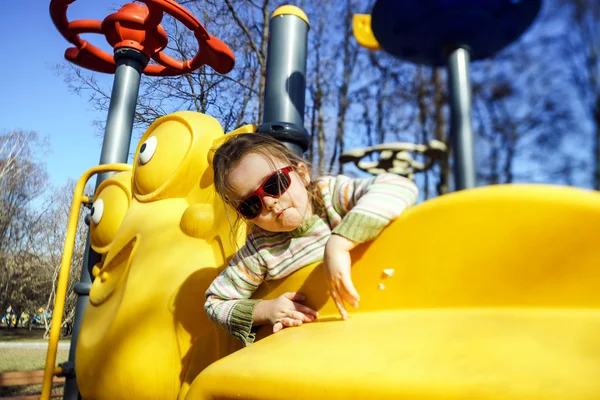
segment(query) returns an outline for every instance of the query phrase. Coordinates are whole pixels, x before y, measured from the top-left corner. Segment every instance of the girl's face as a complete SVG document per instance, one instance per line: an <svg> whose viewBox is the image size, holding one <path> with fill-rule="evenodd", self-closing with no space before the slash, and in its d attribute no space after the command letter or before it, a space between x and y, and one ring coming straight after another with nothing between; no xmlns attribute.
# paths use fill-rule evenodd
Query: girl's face
<svg viewBox="0 0 600 400"><path fill-rule="evenodd" d="M259 215L250 221L266 231L275 232L289 232L300 226L304 219L312 215L312 208L306 188L310 181L310 176L305 164L301 163L289 173L291 180L289 188L278 198L262 194L263 207ZM229 181L234 191L232 198L235 207L252 192L256 191L263 182L276 171L289 166L276 159L272 159L260 154L251 153L243 157L235 168L231 170L228 176Z"/></svg>

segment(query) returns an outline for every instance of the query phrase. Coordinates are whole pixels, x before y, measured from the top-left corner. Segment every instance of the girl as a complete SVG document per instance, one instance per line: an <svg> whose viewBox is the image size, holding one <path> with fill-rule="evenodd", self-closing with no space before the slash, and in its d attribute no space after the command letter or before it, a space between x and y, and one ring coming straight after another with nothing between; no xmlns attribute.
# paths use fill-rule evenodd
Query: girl
<svg viewBox="0 0 600 400"><path fill-rule="evenodd" d="M348 317L344 301L358 308L359 296L352 283L350 250L359 244L375 238L389 222L396 218L417 200L417 188L411 180L392 174L384 174L369 178L353 179L342 175L323 177L313 181L307 164L277 140L261 134L237 134L228 139L216 150L213 158L214 180L217 193L238 212L239 216L250 223L246 244L233 257L227 267L213 282L206 293L205 310L210 318L247 345L255 341L252 327L268 323L273 325L273 333L279 332L284 327L298 326L317 319L317 312L303 305L304 296L298 293L287 293L274 300L249 300L262 281L280 279L314 262L323 260L329 291L343 319Z"/></svg>

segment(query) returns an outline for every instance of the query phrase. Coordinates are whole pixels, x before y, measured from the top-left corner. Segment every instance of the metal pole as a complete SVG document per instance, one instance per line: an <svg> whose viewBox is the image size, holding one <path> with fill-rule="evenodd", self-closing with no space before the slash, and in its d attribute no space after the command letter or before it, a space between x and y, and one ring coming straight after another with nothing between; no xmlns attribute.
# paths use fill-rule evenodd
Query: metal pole
<svg viewBox="0 0 600 400"><path fill-rule="evenodd" d="M469 51L464 48L458 48L449 53L448 60L449 98L451 117L450 139L453 153L453 165L455 186L455 190L459 190L472 188L476 185L473 138L471 119L471 91L469 73Z"/></svg>
<svg viewBox="0 0 600 400"><path fill-rule="evenodd" d="M263 121L267 122L276 121L283 121L302 126L304 121L307 47L308 23L296 15L278 15L271 18L266 73L266 82Z"/></svg>
<svg viewBox="0 0 600 400"><path fill-rule="evenodd" d="M310 137L304 126L307 49L307 42L309 26L307 17L302 10L294 6L286 5L277 9L273 14L270 21L268 50L266 72L263 124L258 131L275 137L301 155L308 149Z"/></svg>
<svg viewBox="0 0 600 400"><path fill-rule="evenodd" d="M115 51L116 71L111 96L100 160L99 164L127 163L132 133L133 123L142 72L149 60L137 50L123 48ZM78 296L74 318L68 362L61 365L66 378L63 399L68 400L75 400L80 398L75 376L75 363L76 347L82 319L89 300L89 294L92 283L90 272L91 268L99 261L99 255L89 247L89 231L80 279L75 285L74 290ZM97 189L100 183L114 173L102 173L97 176L95 189Z"/></svg>
<svg viewBox="0 0 600 400"><path fill-rule="evenodd" d="M128 158L134 118L142 71L146 66L148 61L144 55L134 49L117 49L115 53L115 61L117 65L106 124L106 129L99 164L120 163L126 163ZM98 174L96 186L109 177L112 173Z"/></svg>

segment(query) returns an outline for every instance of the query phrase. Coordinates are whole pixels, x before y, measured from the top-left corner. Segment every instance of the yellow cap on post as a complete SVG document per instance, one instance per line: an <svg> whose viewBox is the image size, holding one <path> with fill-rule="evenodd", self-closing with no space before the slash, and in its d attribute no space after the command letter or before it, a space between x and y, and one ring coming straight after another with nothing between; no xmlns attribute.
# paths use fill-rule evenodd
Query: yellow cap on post
<svg viewBox="0 0 600 400"><path fill-rule="evenodd" d="M306 22L309 25L309 21L306 15L303 10L295 6L291 5L285 5L280 7L274 11L271 17L271 19L281 15L294 15L300 18Z"/></svg>
<svg viewBox="0 0 600 400"><path fill-rule="evenodd" d="M353 19L353 33L357 41L361 46L371 50L381 50L380 46L372 31L371 26L371 15L367 14L354 14Z"/></svg>

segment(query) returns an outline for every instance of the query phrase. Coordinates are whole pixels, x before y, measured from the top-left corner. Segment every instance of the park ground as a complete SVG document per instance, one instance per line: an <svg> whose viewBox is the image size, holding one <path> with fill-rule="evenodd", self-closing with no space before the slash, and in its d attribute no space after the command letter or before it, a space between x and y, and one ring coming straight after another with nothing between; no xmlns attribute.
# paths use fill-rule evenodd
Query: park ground
<svg viewBox="0 0 600 400"><path fill-rule="evenodd" d="M40 370L44 369L47 349L48 340L43 338L44 329L10 328L1 327L0 330L0 373L16 371L25 371ZM7 396L16 396L38 394L41 392L41 385L27 385L29 386L5 387L0 387L0 398ZM68 339L59 341L66 344L60 345L57 355L57 364L67 361L68 357ZM63 384L55 385L54 392L60 392Z"/></svg>

